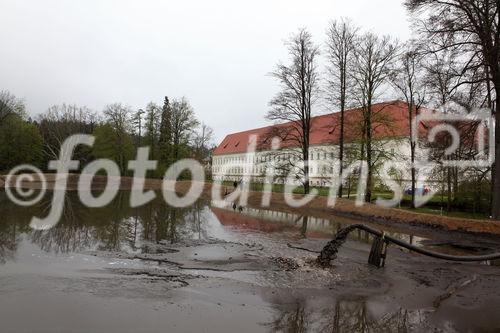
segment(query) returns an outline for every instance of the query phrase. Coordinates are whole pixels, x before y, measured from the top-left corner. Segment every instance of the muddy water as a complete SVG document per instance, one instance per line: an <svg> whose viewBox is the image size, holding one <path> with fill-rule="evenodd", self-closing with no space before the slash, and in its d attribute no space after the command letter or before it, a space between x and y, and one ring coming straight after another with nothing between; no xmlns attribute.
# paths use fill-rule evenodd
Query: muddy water
<svg viewBox="0 0 500 333"><path fill-rule="evenodd" d="M205 331L209 332L310 331L500 331L500 268L493 263L457 264L432 260L391 247L386 268L376 270L366 264L371 238L363 232L353 234L342 250L334 268L327 271L314 266L314 253L290 248L287 243L317 251L345 224L360 222L336 217L325 219L245 207L241 212L225 203L198 202L190 208L176 209L167 206L159 199L139 208L129 208L129 192L121 193L108 207L93 209L85 208L74 194L67 195L62 219L55 228L43 232L30 230L30 217L45 215L50 207L50 195L36 207L20 208L13 205L0 192L0 332L52 332L56 331L109 332ZM392 235L417 245L449 253L485 253L500 249L500 241L494 238L471 236L403 226L375 225Z"/></svg>

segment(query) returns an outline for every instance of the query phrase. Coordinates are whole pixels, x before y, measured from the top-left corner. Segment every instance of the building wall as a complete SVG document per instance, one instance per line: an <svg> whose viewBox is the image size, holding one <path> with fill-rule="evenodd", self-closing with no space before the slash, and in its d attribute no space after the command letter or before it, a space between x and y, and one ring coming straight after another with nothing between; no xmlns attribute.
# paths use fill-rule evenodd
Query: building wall
<svg viewBox="0 0 500 333"><path fill-rule="evenodd" d="M283 173L279 171L288 171L290 164L298 164L301 169L303 165L300 156L300 149L294 148L275 151L262 151L236 154L214 155L212 163L212 176L214 180L229 181L238 181L247 179L252 182L266 182L266 174L274 170L274 183L289 183L300 184L299 180L285 181L287 172ZM310 177L310 184L314 186L328 186L332 184L332 179L337 177L334 167L334 162L338 160L339 149L338 145L314 145L310 147L309 157ZM397 162L404 162L409 160L410 150L408 138L398 138L400 139L380 140L373 143L376 157L383 163L390 161ZM410 178L409 168L402 168L401 181L406 184ZM345 151L352 150L354 144L346 144ZM345 161L347 165L354 162L345 157Z"/></svg>

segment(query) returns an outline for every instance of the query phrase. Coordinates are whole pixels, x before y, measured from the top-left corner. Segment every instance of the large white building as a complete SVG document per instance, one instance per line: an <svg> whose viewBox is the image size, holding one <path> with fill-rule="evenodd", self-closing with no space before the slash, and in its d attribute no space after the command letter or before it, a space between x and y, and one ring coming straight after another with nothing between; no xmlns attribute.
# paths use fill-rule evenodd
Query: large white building
<svg viewBox="0 0 500 333"><path fill-rule="evenodd" d="M303 168L302 157L296 140L286 139L282 141L279 149L272 149L272 139L275 128L280 128L280 133L295 131L292 123L259 128L227 135L214 151L212 163L212 175L214 180L237 181L247 179L254 182L267 182L272 181L276 183L291 182L300 183L300 172ZM408 114L407 104L401 101L392 101L373 105L372 112L372 121L374 161L403 161L409 158L409 138L411 125ZM334 166L339 154L340 120L340 112L313 117L310 137L309 166L310 185L319 186L329 185L336 174ZM345 143L345 156L344 161L348 163L359 159L362 135L363 111L359 108L345 111L344 133ZM408 181L408 171L401 175L403 181ZM292 175L286 179L285 175ZM273 174L272 178L267 175Z"/></svg>

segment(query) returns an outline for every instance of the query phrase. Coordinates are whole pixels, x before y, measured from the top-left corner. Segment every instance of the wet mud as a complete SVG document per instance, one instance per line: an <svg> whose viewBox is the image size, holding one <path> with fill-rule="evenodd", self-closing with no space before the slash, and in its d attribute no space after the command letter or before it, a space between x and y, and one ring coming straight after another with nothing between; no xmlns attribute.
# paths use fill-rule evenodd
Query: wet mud
<svg viewBox="0 0 500 333"><path fill-rule="evenodd" d="M165 207L159 201L140 209L128 208L125 196L103 210L87 210L69 197L63 221L51 230L40 232L29 230L29 217L41 213L4 206L0 207L0 317L0 331L11 332L235 332L393 332L495 332L500 330L500 263L453 263L429 258L389 246L385 268L376 268L367 264L370 248L371 236L361 233L350 236L340 249L332 267L324 268L316 264L317 254L339 229L339 221L297 217L292 214L264 212L246 208L241 212L203 202L182 210ZM457 254L478 254L498 250L500 243L495 238L439 232L431 229L401 229L390 227L387 232L420 246ZM339 220L342 225L359 221Z"/></svg>

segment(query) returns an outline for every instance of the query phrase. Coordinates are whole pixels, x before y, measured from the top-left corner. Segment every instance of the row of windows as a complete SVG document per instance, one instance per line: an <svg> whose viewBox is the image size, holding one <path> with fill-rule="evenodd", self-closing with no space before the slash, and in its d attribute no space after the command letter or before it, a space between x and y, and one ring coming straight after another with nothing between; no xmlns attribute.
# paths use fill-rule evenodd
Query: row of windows
<svg viewBox="0 0 500 333"><path fill-rule="evenodd" d="M275 161L297 161L302 158L297 154L287 153L283 153L281 154L276 154L274 155L270 154L258 156L252 155L243 156L221 157L216 157L214 160L214 165L220 165L237 162L242 163L259 163ZM334 158L334 152L311 152L309 156L309 160L325 160Z"/></svg>
<svg viewBox="0 0 500 333"><path fill-rule="evenodd" d="M261 174L265 173L265 167L263 166L255 166L251 168L237 167L225 168L226 169L226 173L231 174L241 174L246 173ZM218 173L222 173L224 168L221 167L213 167L213 172Z"/></svg>
<svg viewBox="0 0 500 333"><path fill-rule="evenodd" d="M226 169L226 173L231 174L240 174L247 173L260 174L264 174L266 170L266 166L254 166L252 167L232 167ZM324 166L310 166L310 172L319 174L323 173L324 174L333 174L333 166L322 165ZM224 168L213 166L213 172L218 173L222 173ZM275 172L279 174L279 171Z"/></svg>
<svg viewBox="0 0 500 333"><path fill-rule="evenodd" d="M229 181L240 181L242 176L238 175L230 175L228 176L214 176L214 180ZM327 179L323 179L319 180L310 180L310 185L315 186L329 186L331 185L331 181ZM274 181L275 184L285 184L285 179L281 178L276 178ZM266 182L261 178L252 178L252 182L262 183ZM299 181L293 181L292 183L296 185L300 185L303 184Z"/></svg>

